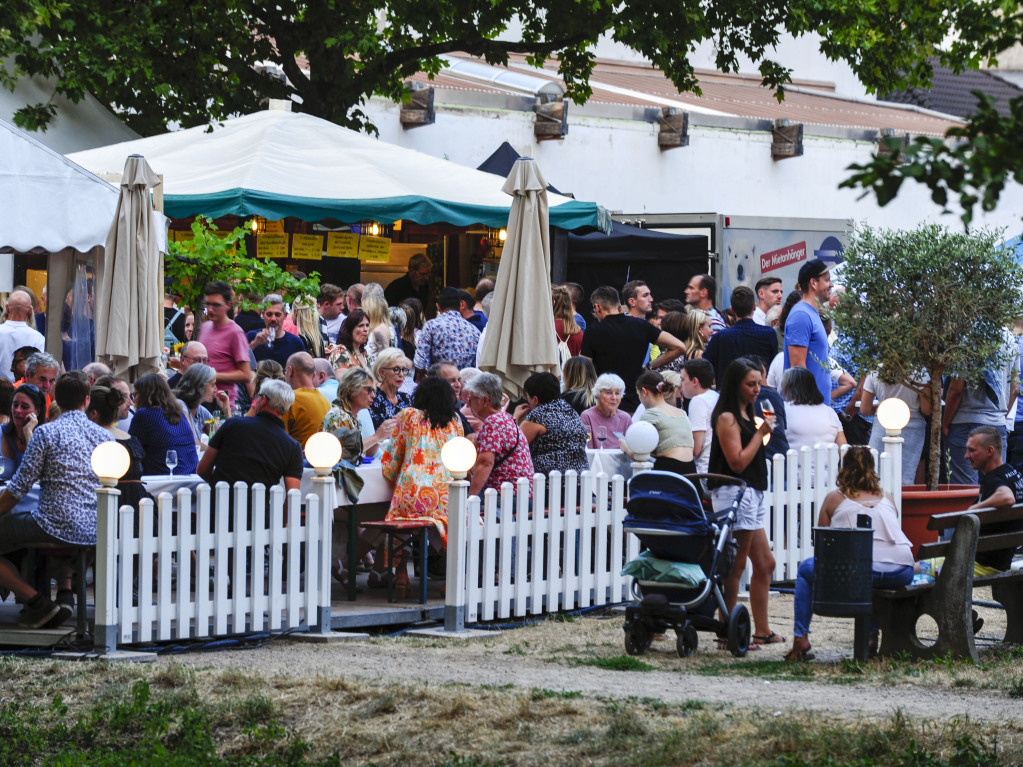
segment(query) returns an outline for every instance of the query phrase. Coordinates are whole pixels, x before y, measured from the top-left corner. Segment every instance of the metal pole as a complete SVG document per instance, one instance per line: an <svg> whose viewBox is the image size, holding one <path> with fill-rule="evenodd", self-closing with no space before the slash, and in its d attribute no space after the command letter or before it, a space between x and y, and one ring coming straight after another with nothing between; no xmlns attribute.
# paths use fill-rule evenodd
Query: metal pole
<svg viewBox="0 0 1023 767"><path fill-rule="evenodd" d="M466 551L468 481L463 479L449 481L448 526L444 631L449 632L460 632L465 631Z"/></svg>
<svg viewBox="0 0 1023 767"><path fill-rule="evenodd" d="M99 487L97 491L97 545L94 588L95 600L94 652L101 654L109 654L117 651L118 619L116 602L117 582L117 544L118 500L121 492L115 488ZM84 578L85 574L81 572L80 577Z"/></svg>
<svg viewBox="0 0 1023 767"><path fill-rule="evenodd" d="M318 501L320 520L320 539L314 544L319 546L319 560L318 584L320 596L320 602L317 613L315 631L319 633L328 633L332 631L331 603L331 566L333 535L333 492L334 480L332 476L314 476L313 481L313 491ZM350 576L354 581L354 566Z"/></svg>

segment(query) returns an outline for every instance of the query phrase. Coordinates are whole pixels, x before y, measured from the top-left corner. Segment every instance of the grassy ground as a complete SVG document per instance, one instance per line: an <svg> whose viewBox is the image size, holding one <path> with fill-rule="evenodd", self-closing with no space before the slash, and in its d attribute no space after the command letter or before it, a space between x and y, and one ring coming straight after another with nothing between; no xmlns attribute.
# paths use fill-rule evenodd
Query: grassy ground
<svg viewBox="0 0 1023 767"><path fill-rule="evenodd" d="M190 664L117 665L0 659L0 765L184 765L227 764L504 765L572 764L656 766L661 765L833 765L969 766L1023 763L1023 723L991 723L955 718L932 721L888 713L877 717L852 717L812 710L784 711L739 705L712 705L696 700L666 702L659 699L583 694L564 682L594 666L631 675L662 671L728 678L803 681L844 689L846 685L932 691L969 689L1008 700L1023 696L1022 651L986 651L981 663L876 660L860 665L846 658L824 663L788 664L781 661L780 648L761 651L762 658L732 659L728 654L704 649L683 662L674 655L674 643L658 643L640 659L623 655L620 615L546 622L483 640L474 651L549 667L550 686L527 689L505 685L373 682L350 674L341 648L336 673L310 673L302 668L259 672L259 651L243 654L246 665L213 665L216 656L189 657ZM467 646L422 639L379 637L369 642L371 649L392 651L396 662L414 664L449 653L453 664Z"/></svg>

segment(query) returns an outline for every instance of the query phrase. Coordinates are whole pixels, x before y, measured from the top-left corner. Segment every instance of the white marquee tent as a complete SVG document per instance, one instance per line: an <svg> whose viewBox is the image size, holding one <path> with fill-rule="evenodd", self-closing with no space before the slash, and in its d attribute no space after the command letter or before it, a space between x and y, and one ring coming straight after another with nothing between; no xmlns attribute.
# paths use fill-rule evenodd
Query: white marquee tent
<svg viewBox="0 0 1023 767"><path fill-rule="evenodd" d="M512 199L501 191L502 178L421 153L389 144L309 115L270 110L228 120L209 133L203 126L72 154L68 158L98 174L115 173L122 169L127 156L140 153L164 180L164 212L171 217L238 215L244 217L256 215L275 220L290 216L309 221L333 219L349 224L368 219L386 223L405 219L421 224L441 222L462 226L481 224L497 227L507 224ZM571 230L586 227L610 229L610 216L598 204L550 194L550 224Z"/></svg>

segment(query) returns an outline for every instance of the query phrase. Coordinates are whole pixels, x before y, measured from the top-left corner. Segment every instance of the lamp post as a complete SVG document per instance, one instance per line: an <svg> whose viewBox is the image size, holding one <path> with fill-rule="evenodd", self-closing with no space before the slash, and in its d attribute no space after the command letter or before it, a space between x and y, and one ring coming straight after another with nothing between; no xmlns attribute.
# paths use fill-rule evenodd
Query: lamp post
<svg viewBox="0 0 1023 767"><path fill-rule="evenodd" d="M97 490L97 544L95 582L95 616L94 649L98 654L115 654L117 639L116 578L116 565L117 515L120 492L116 487L119 480L127 471L130 465L130 457L125 447L117 441L107 441L96 446L91 455L91 467L98 477L101 485ZM84 579L85 573L78 575Z"/></svg>
<svg viewBox="0 0 1023 767"><path fill-rule="evenodd" d="M330 563L332 556L334 504L332 500L334 482L331 469L340 461L343 451L340 441L330 432L318 432L309 437L305 445L304 451L307 460L314 470L313 489L319 503L320 522L320 539L315 543L319 548L318 590L320 595L315 624L310 620L310 629L322 634L326 634L332 631L331 606ZM310 540L307 546L312 547L314 542Z"/></svg>
<svg viewBox="0 0 1023 767"><path fill-rule="evenodd" d="M658 444L659 436L656 428L651 422L639 421L630 426L625 433L626 444L633 455L631 465L634 474L652 469L651 454Z"/></svg>
<svg viewBox="0 0 1023 767"><path fill-rule="evenodd" d="M446 563L446 585L444 627L445 632L464 632L466 577L465 573L467 517L466 509L469 483L466 479L468 472L476 462L477 450L471 441L463 437L454 437L441 448L441 460L453 478L449 483L447 556Z"/></svg>
<svg viewBox="0 0 1023 767"><path fill-rule="evenodd" d="M891 455L893 460L892 478L891 487L896 507L901 517L902 481L902 445L904 440L901 436L901 432L909 422L911 415L910 409L906 402L896 397L890 397L881 402L876 411L876 417L881 425L886 431L886 435L882 440L885 446L885 451Z"/></svg>

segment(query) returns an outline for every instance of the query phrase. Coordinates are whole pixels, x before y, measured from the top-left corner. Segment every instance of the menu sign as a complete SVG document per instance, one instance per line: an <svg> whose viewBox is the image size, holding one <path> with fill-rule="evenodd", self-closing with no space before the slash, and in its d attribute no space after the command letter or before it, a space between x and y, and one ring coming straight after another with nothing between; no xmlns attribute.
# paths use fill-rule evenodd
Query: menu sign
<svg viewBox="0 0 1023 767"><path fill-rule="evenodd" d="M292 236L291 257L295 259L321 260L323 248L323 235L295 234Z"/></svg>
<svg viewBox="0 0 1023 767"><path fill-rule="evenodd" d="M359 259L363 261L377 263L388 263L391 241L389 238L362 236L359 248Z"/></svg>
<svg viewBox="0 0 1023 767"><path fill-rule="evenodd" d="M259 257L264 258L277 258L284 259L288 258L289 235L286 233L257 234L257 252Z"/></svg>
<svg viewBox="0 0 1023 767"><path fill-rule="evenodd" d="M327 237L325 257L355 258L358 256L358 236L352 233L342 232L329 232Z"/></svg>

